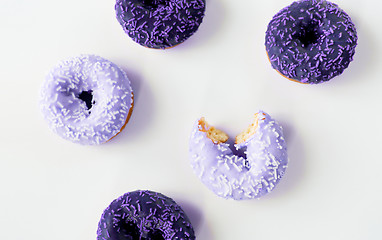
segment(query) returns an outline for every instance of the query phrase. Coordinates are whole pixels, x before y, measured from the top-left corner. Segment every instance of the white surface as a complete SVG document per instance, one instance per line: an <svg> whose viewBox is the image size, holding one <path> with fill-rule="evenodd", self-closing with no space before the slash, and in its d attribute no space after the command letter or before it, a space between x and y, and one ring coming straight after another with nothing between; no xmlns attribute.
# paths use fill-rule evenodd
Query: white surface
<svg viewBox="0 0 382 240"><path fill-rule="evenodd" d="M359 42L354 60L342 75L325 84L310 86L298 84L284 79L272 69L267 59L264 47L265 30L272 16L292 1L207 0L206 16L198 32L183 44L165 51L147 49L135 43L125 34L115 18L114 0L34 0L0 0L0 80L1 123L0 128L0 221L1 239L13 240L30 239L95 240L98 220L104 208L115 198L128 191L139 189L149 189L161 192L175 199L185 210L192 220L198 240L272 239L381 239L382 207L381 178L382 158L380 153L382 128L381 91L381 51L382 33L380 29L381 15L375 1L337 0L338 4L351 16L358 30ZM125 69L133 84L136 100L133 115L125 130L109 143L96 147L81 146L65 141L50 131L40 115L38 104L40 86L47 72L60 61L83 53L97 54L114 62ZM192 172L188 162L188 138L193 122L201 116L233 137L248 126L254 113L262 108L284 126L290 159L289 168L284 178L273 192L260 200L238 202L221 199L206 189Z"/></svg>

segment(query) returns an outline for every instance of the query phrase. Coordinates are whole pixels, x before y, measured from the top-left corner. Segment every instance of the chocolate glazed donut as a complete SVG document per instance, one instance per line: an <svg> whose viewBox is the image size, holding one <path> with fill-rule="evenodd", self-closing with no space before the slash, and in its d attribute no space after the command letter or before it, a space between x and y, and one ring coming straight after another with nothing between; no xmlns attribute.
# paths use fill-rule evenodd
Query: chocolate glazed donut
<svg viewBox="0 0 382 240"><path fill-rule="evenodd" d="M357 35L355 27L349 16L335 4L324 0L303 0L295 2L278 12L269 23L268 28L266 32L265 43L267 54L273 68L287 78L303 83L315 84L328 81L334 77L340 75L353 59L357 42Z"/></svg>
<svg viewBox="0 0 382 240"><path fill-rule="evenodd" d="M193 227L186 214L176 202L163 194L151 191L134 191L125 194L116 199L105 209L99 222L97 233L97 240L194 240L195 238Z"/></svg>
<svg viewBox="0 0 382 240"><path fill-rule="evenodd" d="M159 49L164 49L172 47L183 42L196 32L203 19L205 10L205 0L117 0L115 5L116 17L124 30L134 41L145 47Z"/></svg>

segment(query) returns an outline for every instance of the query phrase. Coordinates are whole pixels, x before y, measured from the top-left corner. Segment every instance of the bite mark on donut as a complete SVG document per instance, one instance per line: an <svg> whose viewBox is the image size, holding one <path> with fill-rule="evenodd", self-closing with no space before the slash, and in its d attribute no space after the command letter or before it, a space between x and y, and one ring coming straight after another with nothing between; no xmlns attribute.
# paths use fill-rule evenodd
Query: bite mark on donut
<svg viewBox="0 0 382 240"><path fill-rule="evenodd" d="M220 130L215 128L216 127L211 126L206 122L204 117L202 117L198 122L199 127L199 131L204 132L206 133L208 138L212 140L215 144L224 143L229 139L228 135L224 132Z"/></svg>
<svg viewBox="0 0 382 240"><path fill-rule="evenodd" d="M216 144L207 137L206 131L202 131L198 119L192 131L189 144L189 151L191 163L194 172L207 187L217 195L224 198L231 198L235 200L241 200L259 198L271 192L279 182L284 175L288 162L288 157L286 145L281 126L265 112L259 111L254 117L254 121L243 133L238 135L237 140L239 142L245 139L245 142L237 144L224 143Z"/></svg>
<svg viewBox="0 0 382 240"><path fill-rule="evenodd" d="M215 144L226 143L229 138L229 136L224 132L212 126L207 123L204 117L202 117L198 122L199 127L199 131L204 132L206 133L208 138L212 140ZM256 133L256 129L258 128L259 120L261 118L261 120L265 120L265 118L258 117L258 113L257 113L255 114L254 115L254 119L252 123L242 132L238 135L236 136L235 140L235 144L239 144L244 142L246 141L252 136ZM265 116L264 112L263 115Z"/></svg>
<svg viewBox="0 0 382 240"><path fill-rule="evenodd" d="M239 144L244 142L248 140L249 138L255 134L258 127L259 121L259 117L257 112L255 115L254 113L254 118L253 122L249 125L250 126L238 135L236 136L235 140L235 144ZM265 118L263 118L260 120L265 120ZM265 115L264 112L263 115Z"/></svg>

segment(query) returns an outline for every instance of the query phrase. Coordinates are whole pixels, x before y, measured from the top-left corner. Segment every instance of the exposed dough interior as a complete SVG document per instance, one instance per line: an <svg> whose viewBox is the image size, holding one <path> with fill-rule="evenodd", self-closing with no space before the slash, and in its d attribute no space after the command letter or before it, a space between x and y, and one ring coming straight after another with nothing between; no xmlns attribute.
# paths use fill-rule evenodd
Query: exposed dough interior
<svg viewBox="0 0 382 240"><path fill-rule="evenodd" d="M198 123L200 127L200 131L205 132L206 132L208 138L212 140L215 144L224 143L229 139L228 135L224 132L214 127L209 125L205 120L205 118L201 118ZM254 116L254 119L250 126L238 135L236 136L235 140L235 144L239 144L244 142L248 139L253 135L254 135L258 126L258 121L259 117L257 112Z"/></svg>
<svg viewBox="0 0 382 240"><path fill-rule="evenodd" d="M215 128L215 127L209 125L205 120L205 118L201 118L198 123L201 128L200 131L205 132L207 133L207 137L211 139L214 143L218 144L221 143L225 143L228 139L229 138L227 134L220 130Z"/></svg>
<svg viewBox="0 0 382 240"><path fill-rule="evenodd" d="M259 117L257 112L254 116L254 120L253 121L248 128L238 135L237 135L235 140L235 144L239 144L244 142L248 139L253 135L254 135L258 126L258 121Z"/></svg>

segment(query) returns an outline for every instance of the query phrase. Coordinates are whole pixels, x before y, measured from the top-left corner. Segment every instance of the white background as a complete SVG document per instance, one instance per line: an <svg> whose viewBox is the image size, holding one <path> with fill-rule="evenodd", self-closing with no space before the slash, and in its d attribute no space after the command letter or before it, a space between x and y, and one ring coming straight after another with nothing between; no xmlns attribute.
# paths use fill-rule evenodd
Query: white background
<svg viewBox="0 0 382 240"><path fill-rule="evenodd" d="M304 85L286 80L272 69L267 59L264 44L265 31L272 16L292 1L207 0L206 16L198 31L183 44L168 50L147 49L133 42L123 31L115 17L114 0L0 0L0 98L1 108L0 141L0 235L3 240L95 240L98 221L104 208L114 199L126 192L138 189L148 189L164 193L177 201L191 218L198 240L269 239L347 239L382 239L381 146L382 123L381 92L381 53L382 31L380 31L381 13L376 1L337 0L338 4L351 16L357 28L359 40L354 60L343 74L327 83L318 85ZM136 101L132 117L125 130L111 142L98 146L80 146L64 140L50 131L42 118L38 105L40 88L48 71L60 61L84 53L95 54L111 60L124 69L132 82ZM260 109L266 111L284 127L290 158L290 163L286 175L274 191L260 200L238 201L221 199L208 190L191 171L188 158L188 138L194 121L201 116L233 137L247 127L253 116Z"/></svg>

